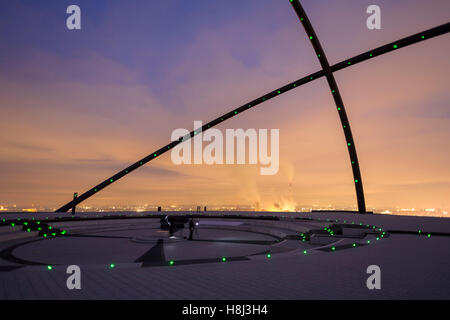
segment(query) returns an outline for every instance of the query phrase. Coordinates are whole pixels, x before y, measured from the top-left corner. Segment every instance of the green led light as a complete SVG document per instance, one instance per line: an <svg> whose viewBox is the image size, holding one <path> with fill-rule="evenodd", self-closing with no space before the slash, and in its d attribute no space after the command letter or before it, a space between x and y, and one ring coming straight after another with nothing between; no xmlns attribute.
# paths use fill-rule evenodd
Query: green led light
<svg viewBox="0 0 450 320"><path fill-rule="evenodd" d="M312 36L309 37L311 41L313 38Z"/></svg>
<svg viewBox="0 0 450 320"><path fill-rule="evenodd" d="M115 268L115 264L112 263L109 265L110 269L111 269Z"/></svg>
<svg viewBox="0 0 450 320"><path fill-rule="evenodd" d="M349 60L348 65L351 65L351 62Z"/></svg>
<svg viewBox="0 0 450 320"><path fill-rule="evenodd" d="M356 243L353 243L352 246L355 247L356 247Z"/></svg>
<svg viewBox="0 0 450 320"><path fill-rule="evenodd" d="M341 111L341 109L342 108L338 107L338 111Z"/></svg>
<svg viewBox="0 0 450 320"><path fill-rule="evenodd" d="M174 261L172 259L169 263L169 265L174 265Z"/></svg>
<svg viewBox="0 0 450 320"><path fill-rule="evenodd" d="M271 258L271 254L269 252L267 255L267 258L271 259L269 258Z"/></svg>
<svg viewBox="0 0 450 320"><path fill-rule="evenodd" d="M351 146L351 143L348 143L348 146Z"/></svg>
<svg viewBox="0 0 450 320"><path fill-rule="evenodd" d="M52 270L54 268L50 265L48 265L47 268L48 270Z"/></svg>
<svg viewBox="0 0 450 320"><path fill-rule="evenodd" d="M222 260L222 262L226 262L227 258L226 260L226 257L223 257Z"/></svg>
<svg viewBox="0 0 450 320"><path fill-rule="evenodd" d="M154 157L156 157L157 156L155 152Z"/></svg>
<svg viewBox="0 0 450 320"><path fill-rule="evenodd" d="M142 165L142 162L140 162L140 165Z"/></svg>
<svg viewBox="0 0 450 320"><path fill-rule="evenodd" d="M332 247L331 250L334 251L337 249L334 247Z"/></svg>
<svg viewBox="0 0 450 320"><path fill-rule="evenodd" d="M368 55L371 57L373 57L373 54Z"/></svg>
<svg viewBox="0 0 450 320"><path fill-rule="evenodd" d="M113 179L110 179L110 182L113 182Z"/></svg>
<svg viewBox="0 0 450 320"><path fill-rule="evenodd" d="M360 182L356 179L355 182L356 183ZM360 225L361 225L361 224L360 223Z"/></svg>
<svg viewBox="0 0 450 320"><path fill-rule="evenodd" d="M307 254L307 250L305 250L302 252L306 255Z"/></svg>
<svg viewBox="0 0 450 320"><path fill-rule="evenodd" d="M332 90L332 93L335 93L335 90Z"/></svg>
<svg viewBox="0 0 450 320"><path fill-rule="evenodd" d="M313 80L313 77L310 77L310 80Z"/></svg>
<svg viewBox="0 0 450 320"><path fill-rule="evenodd" d="M47 234L42 235L45 237L47 237Z"/></svg>
<svg viewBox="0 0 450 320"><path fill-rule="evenodd" d="M431 234L428 234L427 237L430 238L431 236Z"/></svg>
<svg viewBox="0 0 450 320"><path fill-rule="evenodd" d="M11 226L14 227L15 225L15 223L11 223Z"/></svg>
<svg viewBox="0 0 450 320"><path fill-rule="evenodd" d="M30 232L32 231L28 228L27 231Z"/></svg>
<svg viewBox="0 0 450 320"><path fill-rule="evenodd" d="M421 234L421 232L423 231L419 230L418 233Z"/></svg>
<svg viewBox="0 0 450 320"><path fill-rule="evenodd" d="M276 92L279 94L282 92L278 91Z"/></svg>
<svg viewBox="0 0 450 320"><path fill-rule="evenodd" d="M319 59L321 56L319 53L318 55Z"/></svg>
<svg viewBox="0 0 450 320"><path fill-rule="evenodd" d="M394 45L393 48L396 49L399 47L396 45Z"/></svg>
<svg viewBox="0 0 450 320"><path fill-rule="evenodd" d="M369 244L372 242L369 240L366 242Z"/></svg>
<svg viewBox="0 0 450 320"><path fill-rule="evenodd" d="M379 237L377 237L376 239L378 242L379 238Z"/></svg>
<svg viewBox="0 0 450 320"><path fill-rule="evenodd" d="M293 87L296 87L296 84L293 84Z"/></svg>
<svg viewBox="0 0 450 320"><path fill-rule="evenodd" d="M425 36L422 35L421 38L424 39L425 39Z"/></svg>
<svg viewBox="0 0 450 320"><path fill-rule="evenodd" d="M301 18L300 21L303 21L305 19Z"/></svg>

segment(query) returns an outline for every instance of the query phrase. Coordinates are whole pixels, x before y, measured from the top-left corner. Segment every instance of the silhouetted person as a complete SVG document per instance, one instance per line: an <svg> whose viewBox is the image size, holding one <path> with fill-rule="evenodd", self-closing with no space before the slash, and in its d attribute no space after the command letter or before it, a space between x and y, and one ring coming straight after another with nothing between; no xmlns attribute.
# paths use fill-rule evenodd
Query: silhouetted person
<svg viewBox="0 0 450 320"><path fill-rule="evenodd" d="M170 216L168 217L169 231L169 237L172 238L174 233L174 217Z"/></svg>
<svg viewBox="0 0 450 320"><path fill-rule="evenodd" d="M191 218L189 222L189 232L190 230L189 240L193 240L193 233L195 228L195 224L193 219Z"/></svg>

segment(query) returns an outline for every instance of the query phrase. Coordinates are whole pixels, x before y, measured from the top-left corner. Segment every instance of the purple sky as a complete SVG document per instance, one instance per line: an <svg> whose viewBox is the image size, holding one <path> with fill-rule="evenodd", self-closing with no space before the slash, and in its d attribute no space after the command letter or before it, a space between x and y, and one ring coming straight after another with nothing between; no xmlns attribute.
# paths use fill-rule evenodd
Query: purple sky
<svg viewBox="0 0 450 320"><path fill-rule="evenodd" d="M74 191L82 192L138 159L166 144L174 128L192 129L194 119L208 121L275 88L320 69L312 48L288 0L196 1L51 1L3 1L0 5L0 205L57 206L69 200ZM368 208L394 206L450 209L450 126L449 61L450 37L445 35L383 56L336 73L337 78L352 126L360 161ZM149 204L258 204L267 210L276 204L352 206L356 203L347 151L336 111L325 80L321 79L270 101L223 124L218 128L280 128L280 172L275 176L259 176L259 166L174 166L167 154L90 199L86 205ZM386 43L450 21L450 2L445 0L353 1L304 0L303 2L330 61L334 63ZM82 31L68 31L65 25L66 6L78 4L82 11ZM366 28L366 7L377 3L382 9L382 30L371 31Z"/></svg>

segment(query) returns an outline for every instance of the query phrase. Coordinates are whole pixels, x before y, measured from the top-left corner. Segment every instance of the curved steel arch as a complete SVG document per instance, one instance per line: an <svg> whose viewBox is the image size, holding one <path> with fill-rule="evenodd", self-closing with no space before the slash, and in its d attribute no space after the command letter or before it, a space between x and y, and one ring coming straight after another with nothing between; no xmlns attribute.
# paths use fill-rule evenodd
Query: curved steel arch
<svg viewBox="0 0 450 320"><path fill-rule="evenodd" d="M190 139L200 132L205 131L245 111L291 90L327 75L326 70L321 70L292 82L265 95L245 104L202 126L202 128L191 132L178 141L174 141L138 161L82 194L78 197L59 208L54 212L65 212L73 207L89 198L126 175L154 159L165 153L177 145ZM450 22L436 27L382 46L345 60L330 67L331 72L335 72L378 56L418 42L442 35L450 32Z"/></svg>
<svg viewBox="0 0 450 320"><path fill-rule="evenodd" d="M344 103L340 93L340 91L330 66L328 60L315 31L304 9L298 0L289 0L305 30L310 40L324 72L336 106L344 133L349 154L352 168L359 212L364 213L366 212L365 199L362 180L358 158L349 120L347 116Z"/></svg>

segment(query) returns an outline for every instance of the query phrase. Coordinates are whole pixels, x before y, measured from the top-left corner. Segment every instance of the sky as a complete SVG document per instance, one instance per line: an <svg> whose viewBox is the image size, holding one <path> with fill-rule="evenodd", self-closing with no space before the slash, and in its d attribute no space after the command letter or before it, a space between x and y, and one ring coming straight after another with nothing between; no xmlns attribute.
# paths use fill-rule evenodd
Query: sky
<svg viewBox="0 0 450 320"><path fill-rule="evenodd" d="M2 1L0 9L0 206L57 207L71 200L73 192L83 192L139 159L167 144L174 128L192 129L194 120L209 121L272 90L320 69L320 65L297 17L287 0L168 1L48 1ZM265 209L314 205L340 207L356 206L356 199L349 158L338 116L325 79L319 79L265 103L217 126L221 130L241 128L280 129L280 170L275 176L260 176L259 165L173 165L168 152L86 201L87 206L192 204L207 205L243 204ZM342 70L335 74L351 124L359 158L368 208L450 208L450 124L449 61L450 38L447 34ZM401 38L450 21L450 1L444 0L352 1L302 0L331 64ZM380 5L382 30L368 30L366 8L372 4ZM66 9L71 3L81 7L81 30L68 30Z"/></svg>

